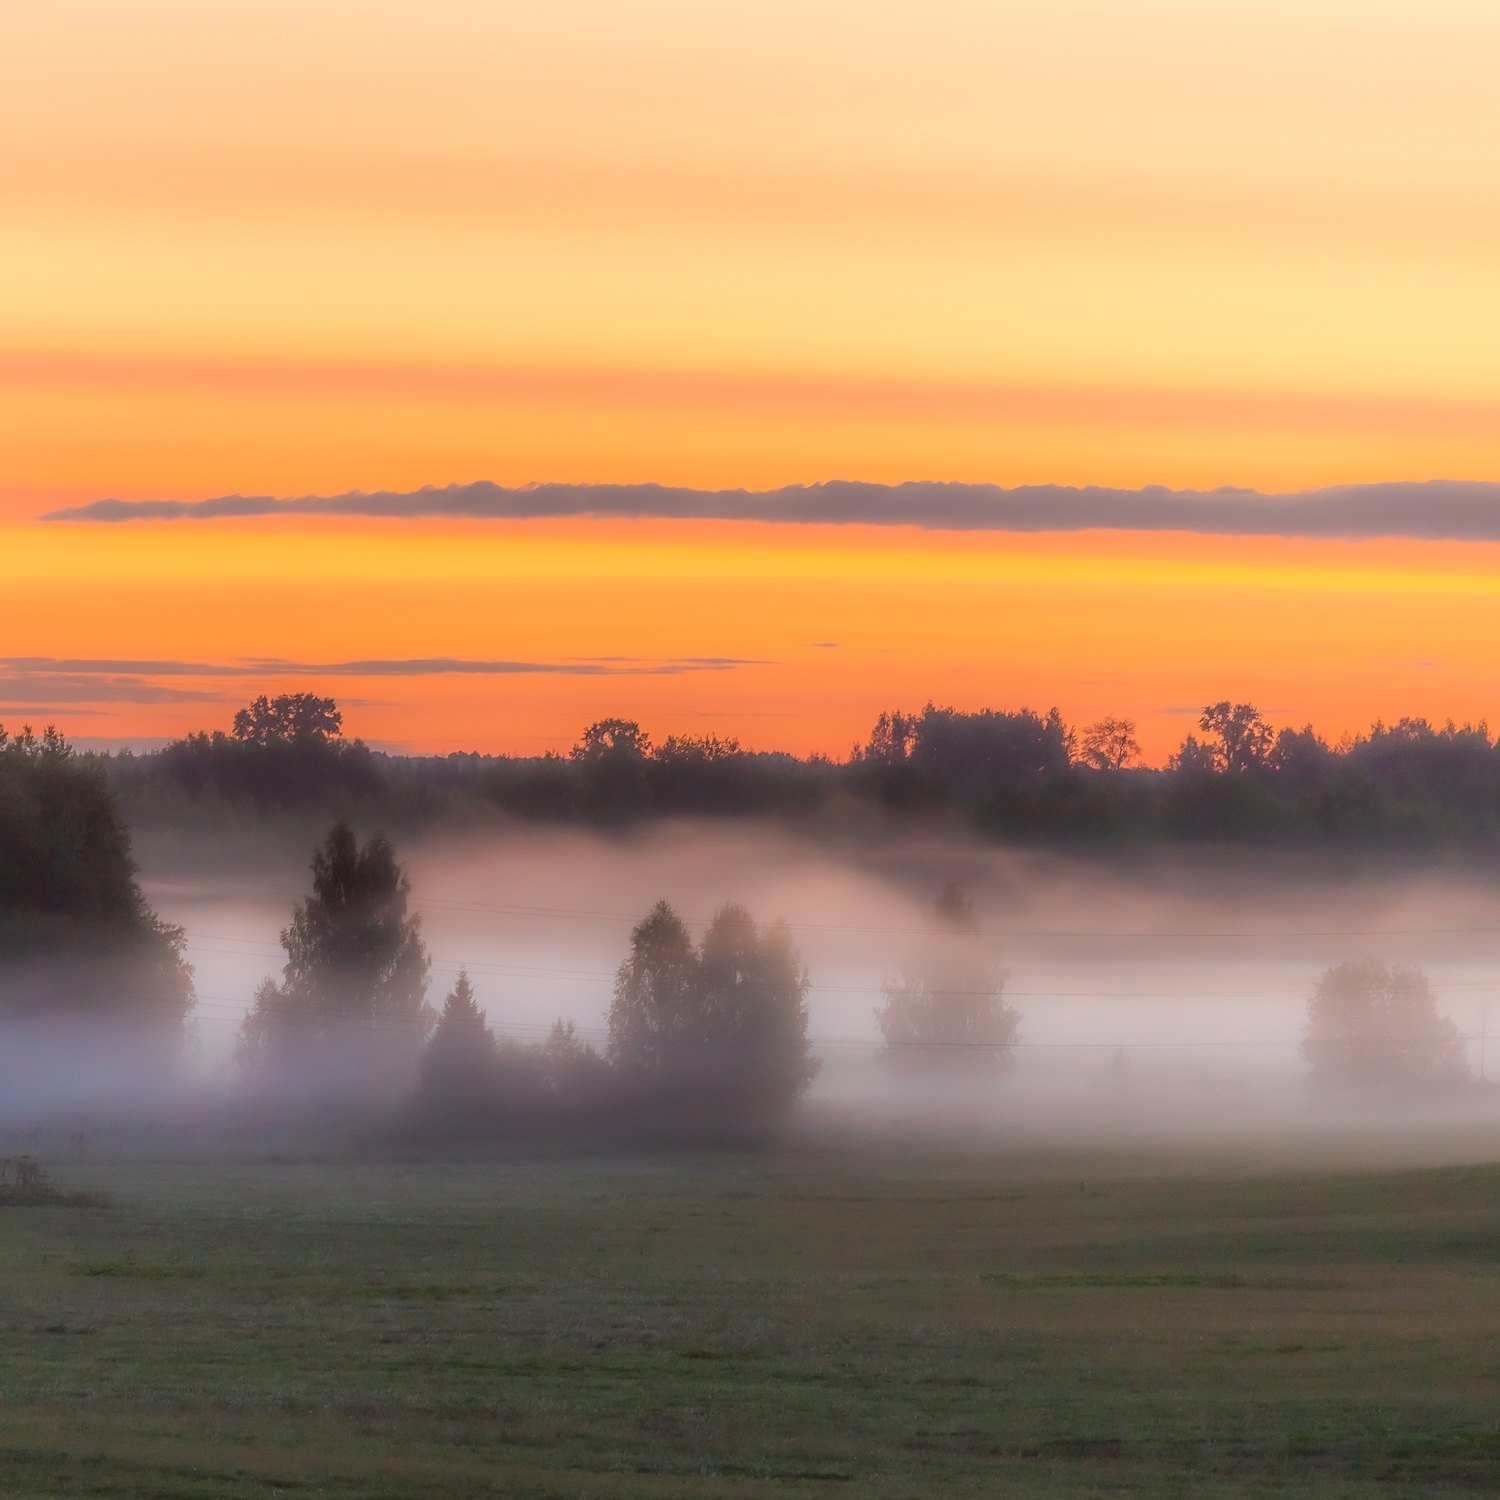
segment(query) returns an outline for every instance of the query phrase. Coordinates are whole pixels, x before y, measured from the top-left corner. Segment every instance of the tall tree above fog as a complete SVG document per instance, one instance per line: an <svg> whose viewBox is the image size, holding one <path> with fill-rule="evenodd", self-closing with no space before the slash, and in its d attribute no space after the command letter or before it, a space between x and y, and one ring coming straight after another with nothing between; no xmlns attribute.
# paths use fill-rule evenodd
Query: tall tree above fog
<svg viewBox="0 0 1500 1500"><path fill-rule="evenodd" d="M957 886L949 885L937 898L926 928L899 969L883 986L884 1000L876 1016L885 1045L883 1059L891 1067L909 1073L998 1072L1009 1067L1020 1027L1020 1014L1003 998L1007 977L998 947L983 934L971 903Z"/></svg>
<svg viewBox="0 0 1500 1500"><path fill-rule="evenodd" d="M1080 743L1080 757L1088 766L1101 771L1119 771L1141 757L1141 748L1136 738L1136 724L1131 720L1114 717L1104 717L1084 729Z"/></svg>
<svg viewBox="0 0 1500 1500"><path fill-rule="evenodd" d="M232 726L233 737L243 743L263 745L275 742L299 743L322 742L339 738L342 733L342 715L332 698L303 692L281 695L273 699L261 695L235 714Z"/></svg>
<svg viewBox="0 0 1500 1500"><path fill-rule="evenodd" d="M317 808L331 820L371 806L386 788L384 777L365 743L342 738L342 715L332 698L301 692L272 698L262 695L234 715L231 733L203 731L189 734L147 757L118 759L114 766L123 791L136 802L137 814L151 815L162 792L170 808L184 800L247 806L259 811Z"/></svg>
<svg viewBox="0 0 1500 1500"><path fill-rule="evenodd" d="M919 715L881 713L864 747L856 747L852 760L868 766L908 765L940 785L967 797L1002 786L1025 786L1066 773L1072 758L1075 737L1055 707L1043 715L1029 709L964 711L928 703Z"/></svg>
<svg viewBox="0 0 1500 1500"><path fill-rule="evenodd" d="M1369 960L1347 962L1327 969L1309 999L1301 1052L1314 1084L1331 1090L1384 1096L1441 1092L1471 1081L1462 1036L1452 1021L1438 1013L1428 980L1419 970Z"/></svg>
<svg viewBox="0 0 1500 1500"><path fill-rule="evenodd" d="M281 980L264 979L241 1029L241 1056L250 1065L273 1068L309 1065L366 1071L376 1065L398 1068L415 1059L433 1019L425 1001L430 963L417 916L408 912L410 885L389 841L379 833L361 844L348 824L336 824L313 855L313 893L295 908L290 925L280 934L286 957Z"/></svg>
<svg viewBox="0 0 1500 1500"><path fill-rule="evenodd" d="M617 718L607 718L595 721L586 727L570 752L571 759L587 762L596 762L609 759L643 759L651 752L651 738L636 721Z"/></svg>
<svg viewBox="0 0 1500 1500"><path fill-rule="evenodd" d="M647 773L647 759L653 746L650 738L636 721L617 718L604 718L588 725L569 753L570 760L577 764L583 780L584 804L592 814L606 821L634 816L651 803Z"/></svg>
<svg viewBox="0 0 1500 1500"><path fill-rule="evenodd" d="M1208 744L1213 756L1213 769L1234 772L1254 770L1265 765L1275 742L1275 731L1253 704L1223 701L1204 707L1198 726L1210 737Z"/></svg>

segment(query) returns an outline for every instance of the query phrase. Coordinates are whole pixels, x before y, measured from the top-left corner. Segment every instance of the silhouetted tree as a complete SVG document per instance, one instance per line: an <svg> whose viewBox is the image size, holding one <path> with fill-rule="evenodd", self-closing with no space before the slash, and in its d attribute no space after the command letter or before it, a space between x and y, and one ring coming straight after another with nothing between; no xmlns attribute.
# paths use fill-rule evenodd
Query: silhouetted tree
<svg viewBox="0 0 1500 1500"><path fill-rule="evenodd" d="M192 970L185 960L183 930L161 921L147 903L138 884L126 826L98 761L76 755L62 734L50 727L38 736L27 726L13 736L0 727L0 1012L15 1016L69 1017L121 1023L115 1030L116 1046L124 1048L127 1029L146 1055L160 1061L181 1042L184 1019L194 1003Z"/></svg>
<svg viewBox="0 0 1500 1500"><path fill-rule="evenodd" d="M1198 726L1210 736L1215 769L1236 772L1256 769L1264 765L1274 742L1275 732L1252 704L1222 701L1204 708Z"/></svg>
<svg viewBox="0 0 1500 1500"><path fill-rule="evenodd" d="M1136 727L1132 720L1107 716L1086 727L1081 738L1081 759L1088 765L1099 771L1119 771L1141 756L1140 746L1135 737Z"/></svg>
<svg viewBox="0 0 1500 1500"><path fill-rule="evenodd" d="M851 761L879 765L891 765L905 762L909 757L917 733L918 717L898 711L882 711L863 746L856 745L851 754Z"/></svg>
<svg viewBox="0 0 1500 1500"><path fill-rule="evenodd" d="M1212 775L1220 767L1213 746L1203 743L1191 732L1186 735L1180 748L1167 762L1168 771L1178 776L1203 777Z"/></svg>
<svg viewBox="0 0 1500 1500"><path fill-rule="evenodd" d="M1452 1022L1438 1013L1426 976L1416 969L1388 965L1375 959L1343 963L1324 972L1310 998L1301 1050L1315 1084L1334 1090L1381 1095L1436 1093L1466 1084L1470 1079L1462 1037Z"/></svg>
<svg viewBox="0 0 1500 1500"><path fill-rule="evenodd" d="M748 773L748 761L737 739L710 734L696 735L671 735L653 751L649 771L650 784L657 804L665 810L689 812L732 813L756 810L753 784Z"/></svg>
<svg viewBox="0 0 1500 1500"><path fill-rule="evenodd" d="M650 738L635 721L607 717L589 725L570 752L570 759L577 762L584 780L583 801L595 817L605 821L633 816L647 808L650 800L646 769L651 746Z"/></svg>
<svg viewBox="0 0 1500 1500"><path fill-rule="evenodd" d="M734 737L721 737L714 734L692 735L674 735L669 736L653 753L653 759L667 765L690 765L694 766L717 763L738 756L741 752L740 741Z"/></svg>
<svg viewBox="0 0 1500 1500"><path fill-rule="evenodd" d="M351 828L336 824L312 858L313 894L297 906L281 940L287 956L281 981L263 980L241 1030L241 1055L250 1065L290 1068L342 1069L355 1072L401 1067L415 1060L433 1018L424 1000L430 964L416 915L408 915L409 883L385 837L375 834L362 847Z"/></svg>
<svg viewBox="0 0 1500 1500"><path fill-rule="evenodd" d="M342 717L332 699L304 693L269 699L263 695L235 715L232 734L197 732L172 743L153 755L129 762L133 774L126 786L148 780L159 787L199 800L252 804L257 809L319 807L340 815L373 801L386 788L369 749L362 742L342 740Z"/></svg>
<svg viewBox="0 0 1500 1500"><path fill-rule="evenodd" d="M642 759L651 752L651 739L636 721L619 718L605 718L588 725L569 753L572 759L593 762L615 758Z"/></svg>
<svg viewBox="0 0 1500 1500"><path fill-rule="evenodd" d="M263 694L235 715L232 728L234 738L243 743L262 745L274 742L302 743L335 739L342 734L342 716L333 699L308 693L282 694L272 700Z"/></svg>
<svg viewBox="0 0 1500 1500"><path fill-rule="evenodd" d="M1003 1070L1009 1066L1012 1049L1019 1037L1020 1015L1003 999L1007 975L994 944L985 940L970 902L958 887L949 885L938 897L928 927L895 977L883 985L884 1001L876 1015L885 1045L883 1060L904 1072L927 1073Z"/></svg>
<svg viewBox="0 0 1500 1500"><path fill-rule="evenodd" d="M1309 725L1299 730L1284 728L1279 732L1265 762L1281 784L1299 791L1308 792L1315 790L1327 781L1336 764L1335 752Z"/></svg>
<svg viewBox="0 0 1500 1500"><path fill-rule="evenodd" d="M992 711L962 712L929 704L918 720L909 758L912 765L963 797L981 796L995 791L1030 788L1067 773L1072 760L1073 736L1055 708L1040 716L1027 708L1011 713Z"/></svg>
<svg viewBox="0 0 1500 1500"><path fill-rule="evenodd" d="M48 915L92 923L129 924L139 904L128 832L115 807L108 785L96 766L75 756L66 739L51 726L38 737L29 725L13 736L0 727L0 913L40 917ZM24 933L15 931L11 941L24 940Z"/></svg>

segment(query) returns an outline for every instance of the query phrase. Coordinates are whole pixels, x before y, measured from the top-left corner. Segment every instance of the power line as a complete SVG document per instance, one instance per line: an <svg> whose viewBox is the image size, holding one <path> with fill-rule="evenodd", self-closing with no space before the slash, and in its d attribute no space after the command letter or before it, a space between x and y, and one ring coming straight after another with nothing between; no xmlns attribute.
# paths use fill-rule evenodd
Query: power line
<svg viewBox="0 0 1500 1500"><path fill-rule="evenodd" d="M1485 936L1500 938L1500 920L1494 925L1412 928L1157 930L1153 929L981 928L978 935L998 939L1112 941L1156 940L1171 941L1214 941L1384 937ZM633 926L641 920L641 914L596 909L466 901L427 898L413 906L418 913L427 908L451 909L491 914L537 918L617 922ZM805 922L777 922L793 930L910 935L931 935L931 925L831 923ZM269 891L285 896L285 887L265 882L217 882L219 889ZM707 919L698 914L684 919L703 926Z"/></svg>
<svg viewBox="0 0 1500 1500"><path fill-rule="evenodd" d="M1006 998L1139 1000L1148 1001L1193 1000L1213 1001L1232 1000L1269 1002L1306 999L1306 991L1210 989L1206 986L1172 992L1157 988L1146 990L1087 990L1023 989L1008 986L969 988L938 986L933 991L952 996L1001 995ZM615 980L615 969L578 969L432 956L432 968L451 974L463 970L480 976L527 980L555 980L592 983ZM283 957L283 950L262 944L240 950L207 948L189 940L188 952L231 958ZM809 993L875 995L882 992L885 984L840 984L812 981L807 986ZM1443 983L1441 989L1491 989L1493 980L1456 980Z"/></svg>
<svg viewBox="0 0 1500 1500"><path fill-rule="evenodd" d="M840 1036L812 1036L806 1039L809 1048L848 1048L861 1050L938 1052L966 1050L999 1053L1018 1051L1216 1050L1249 1049L1267 1051L1282 1051L1300 1048L1300 1041L1251 1039L1247 1038L1071 1041L1045 1041L998 1043L967 1041L918 1041L889 1043L881 1039ZM277 1024L315 1031L387 1032L424 1035L427 1028L421 1024L379 1020L327 1019L289 1016L277 1018ZM517 1035L546 1037L552 1026L541 1023L515 1023L500 1029L501 1038ZM742 1044L733 1041L687 1040L673 1045L718 1050L737 1050ZM1408 1039L1398 1036L1369 1036L1356 1039L1361 1045L1396 1044ZM573 1026L575 1036L607 1039L606 1028ZM1478 1034L1460 1034L1462 1041L1476 1041ZM801 1045L788 1041L787 1048Z"/></svg>

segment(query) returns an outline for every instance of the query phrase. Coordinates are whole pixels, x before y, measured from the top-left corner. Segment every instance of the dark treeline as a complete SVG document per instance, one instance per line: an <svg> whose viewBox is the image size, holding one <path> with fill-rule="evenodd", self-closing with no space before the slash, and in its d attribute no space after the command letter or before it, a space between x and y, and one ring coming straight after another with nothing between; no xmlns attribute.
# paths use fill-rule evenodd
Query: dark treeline
<svg viewBox="0 0 1500 1500"><path fill-rule="evenodd" d="M1165 767L1143 767L1132 721L1112 717L1075 729L1055 711L962 711L930 705L916 713L885 712L845 760L746 751L732 737L672 735L657 743L634 721L607 718L588 726L566 756L390 756L343 737L341 716L331 700L298 694L257 702L237 715L231 731L193 734L151 754L102 758L130 818L141 822L214 823L280 812L349 818L402 829L483 815L609 827L658 816L858 818L861 808L891 819L946 823L1015 842L1080 844L1235 843L1363 849L1489 848L1500 833L1500 747L1484 723L1459 725L1404 718L1333 746L1310 728L1275 727L1252 705L1227 701L1205 706Z"/></svg>

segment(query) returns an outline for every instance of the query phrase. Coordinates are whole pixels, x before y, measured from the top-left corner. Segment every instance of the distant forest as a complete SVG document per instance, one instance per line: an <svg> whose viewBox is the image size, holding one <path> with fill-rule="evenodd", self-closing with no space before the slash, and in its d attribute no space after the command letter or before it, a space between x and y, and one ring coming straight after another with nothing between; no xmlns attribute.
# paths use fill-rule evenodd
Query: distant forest
<svg viewBox="0 0 1500 1500"><path fill-rule="evenodd" d="M612 717L590 724L567 754L406 756L383 753L347 738L334 700L304 693L255 700L223 731L195 733L148 754L99 757L128 819L138 824L221 822L286 813L411 828L484 816L607 827L670 816L823 818L848 823L865 816L954 826L1011 842L1045 844L1243 843L1362 848L1486 849L1500 833L1500 745L1485 725L1404 718L1332 745L1310 727L1277 729L1250 703L1205 704L1176 754L1161 769L1142 766L1133 722L1120 717L1072 727L1055 710L962 710L930 704L916 712L884 712L845 759L751 751L716 735L671 735L658 742L637 722Z"/></svg>

